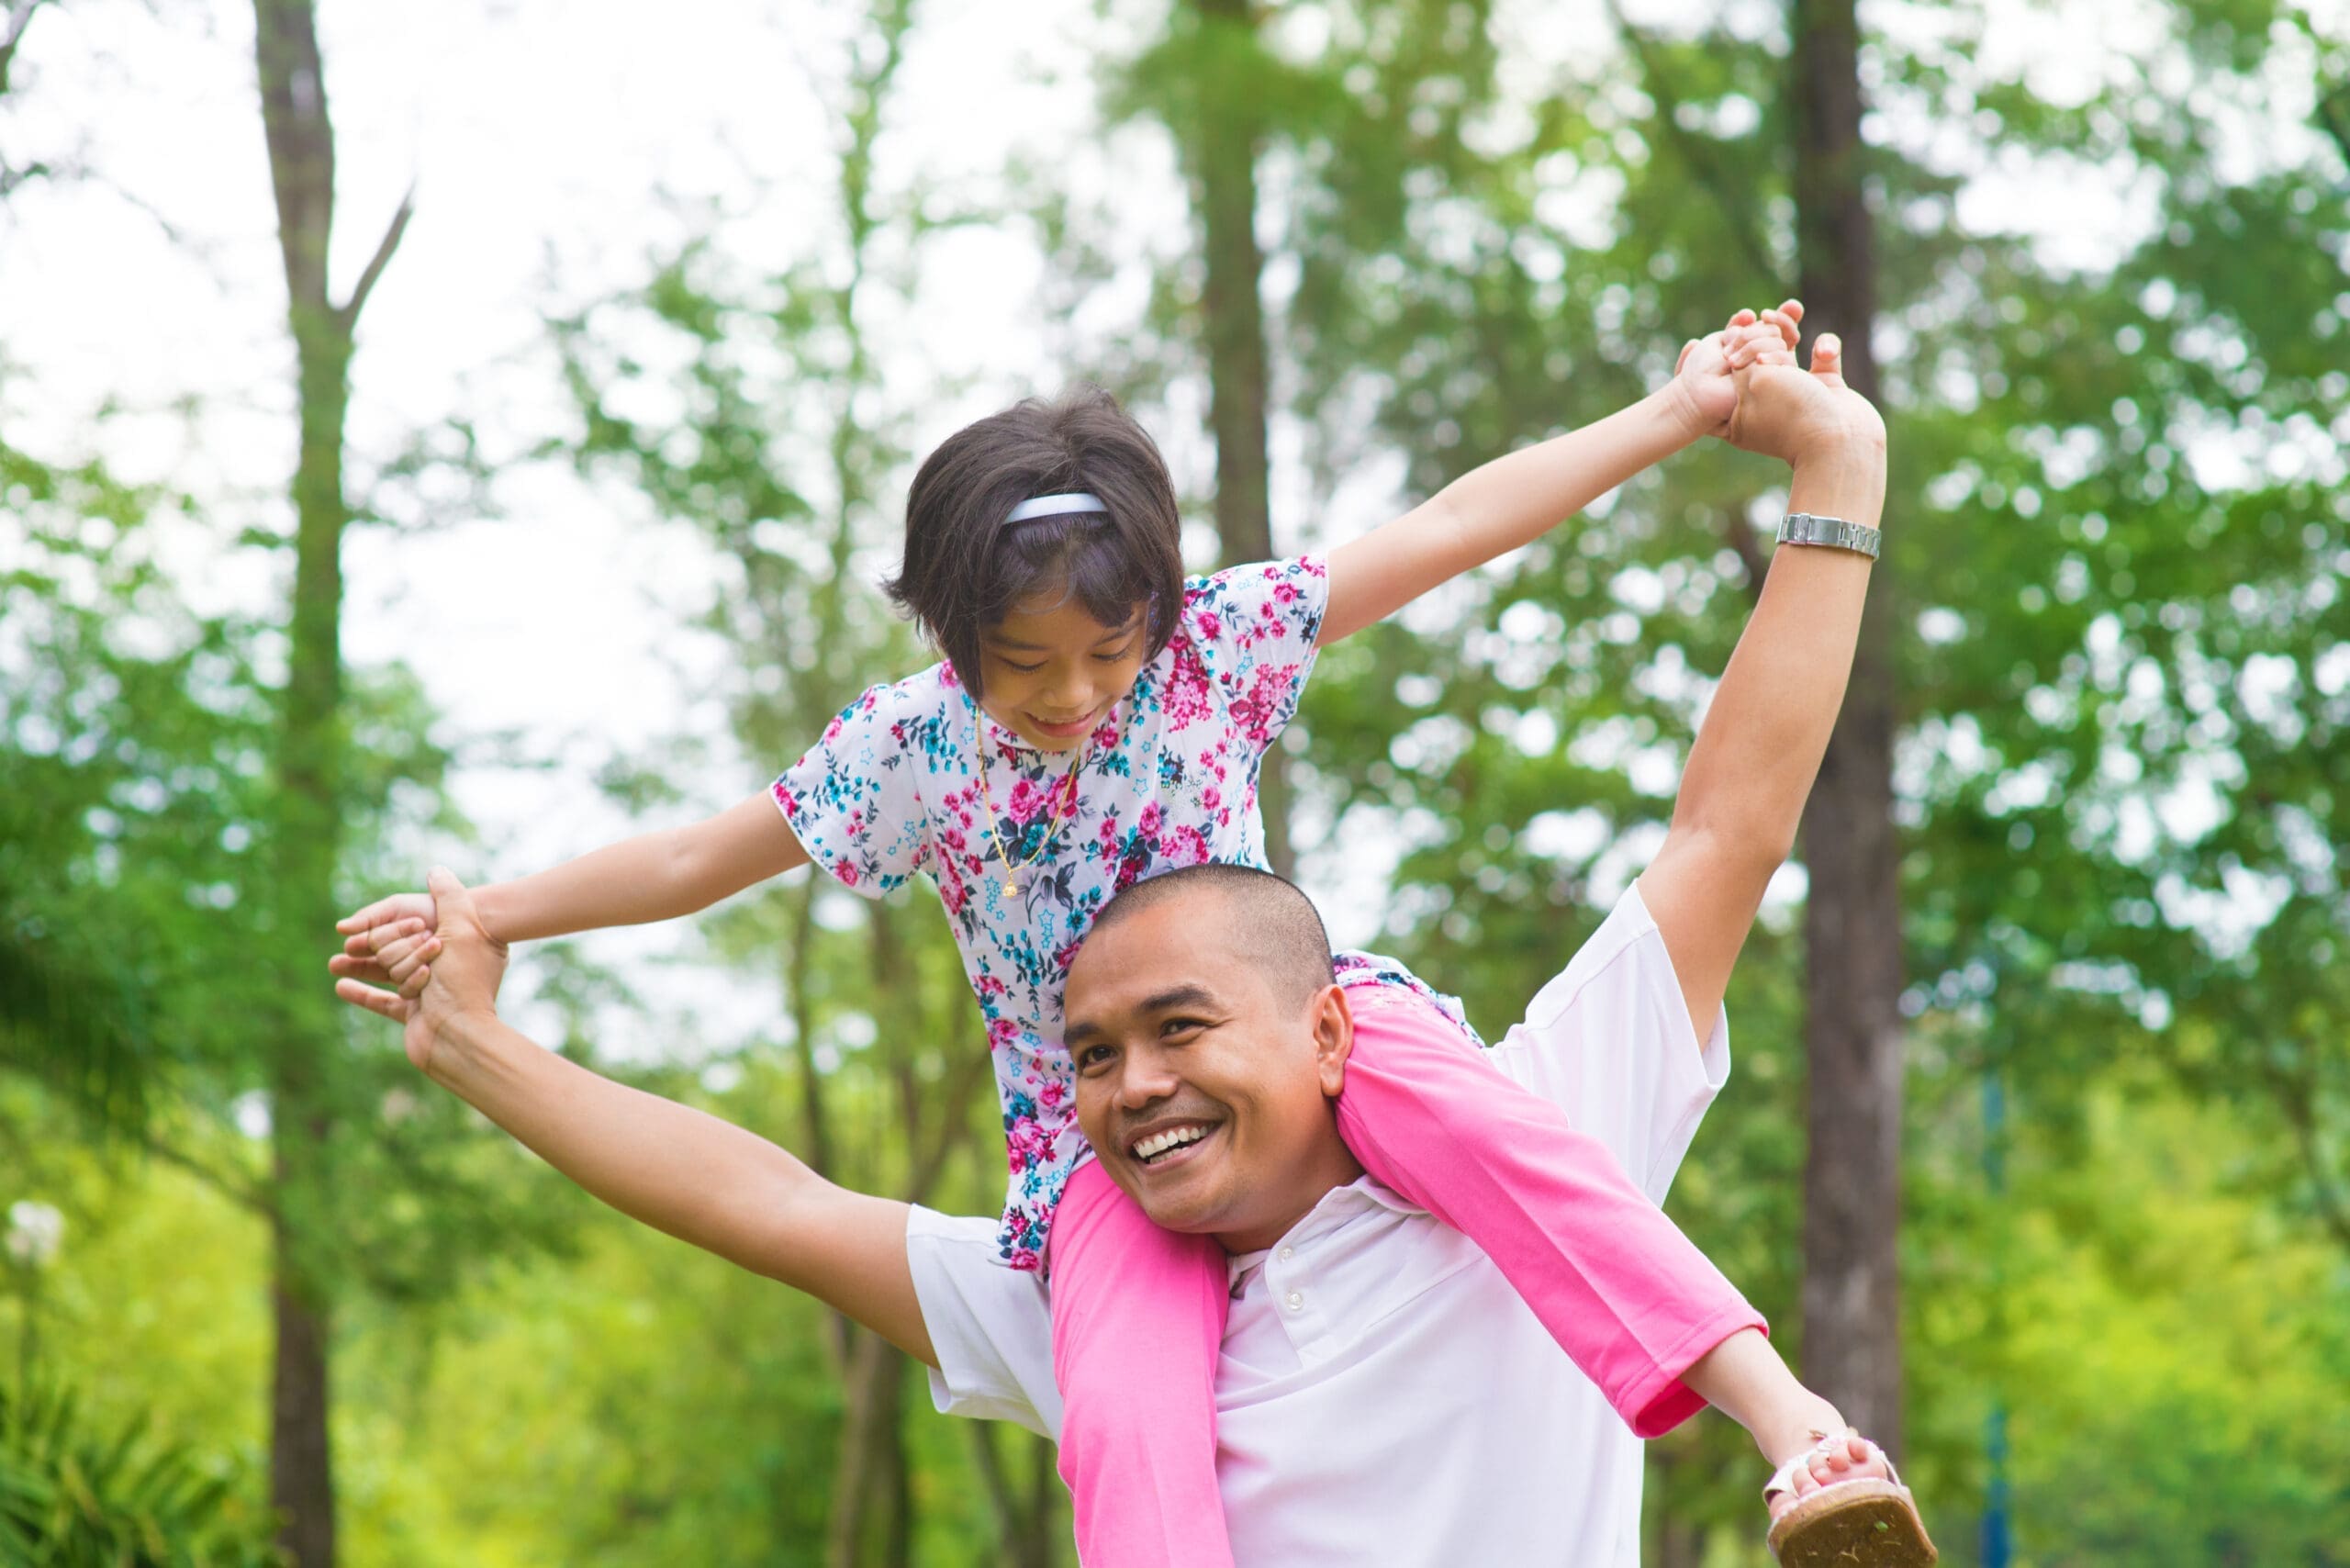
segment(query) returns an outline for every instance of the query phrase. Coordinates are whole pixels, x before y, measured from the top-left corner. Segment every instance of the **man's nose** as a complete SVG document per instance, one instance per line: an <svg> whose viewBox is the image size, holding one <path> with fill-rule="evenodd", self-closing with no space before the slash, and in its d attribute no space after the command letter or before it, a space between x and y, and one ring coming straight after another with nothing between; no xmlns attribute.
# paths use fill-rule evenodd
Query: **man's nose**
<svg viewBox="0 0 2350 1568"><path fill-rule="evenodd" d="M1180 1083L1162 1055L1149 1050L1129 1050L1124 1059L1114 1098L1119 1109L1131 1112L1143 1110L1174 1093Z"/></svg>

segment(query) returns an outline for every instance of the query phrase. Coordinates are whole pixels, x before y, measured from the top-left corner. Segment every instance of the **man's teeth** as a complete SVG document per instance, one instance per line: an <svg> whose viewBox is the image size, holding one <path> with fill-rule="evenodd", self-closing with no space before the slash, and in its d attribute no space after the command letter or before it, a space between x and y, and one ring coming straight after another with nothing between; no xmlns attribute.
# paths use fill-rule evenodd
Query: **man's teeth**
<svg viewBox="0 0 2350 1568"><path fill-rule="evenodd" d="M1170 1150L1199 1141L1207 1136L1210 1129L1203 1126L1191 1126L1168 1130L1139 1140L1132 1146L1134 1157L1146 1163Z"/></svg>

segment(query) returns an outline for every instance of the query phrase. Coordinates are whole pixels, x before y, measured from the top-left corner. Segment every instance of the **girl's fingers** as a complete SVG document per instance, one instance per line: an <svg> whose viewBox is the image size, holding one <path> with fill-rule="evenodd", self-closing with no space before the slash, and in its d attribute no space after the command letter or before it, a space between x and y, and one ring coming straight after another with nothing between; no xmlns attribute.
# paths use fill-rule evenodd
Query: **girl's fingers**
<svg viewBox="0 0 2350 1568"><path fill-rule="evenodd" d="M425 944L433 938L428 934L405 939L386 946L378 955L378 960L395 980L401 979L417 959Z"/></svg>
<svg viewBox="0 0 2350 1568"><path fill-rule="evenodd" d="M347 937L342 946L345 953L363 961L373 958L386 944L418 933L426 928L423 922L411 917L397 921L377 924Z"/></svg>
<svg viewBox="0 0 2350 1568"><path fill-rule="evenodd" d="M410 998L420 995L430 979L429 959L439 955L440 943L437 937L428 938L425 945L408 961L408 968L396 969L393 976L402 995Z"/></svg>
<svg viewBox="0 0 2350 1568"><path fill-rule="evenodd" d="M337 930L347 934L362 932L394 916L397 912L399 894L374 902L337 922Z"/></svg>
<svg viewBox="0 0 2350 1568"><path fill-rule="evenodd" d="M400 995L403 1007L412 1003L415 998L420 995L431 978L429 966L421 966L402 984Z"/></svg>

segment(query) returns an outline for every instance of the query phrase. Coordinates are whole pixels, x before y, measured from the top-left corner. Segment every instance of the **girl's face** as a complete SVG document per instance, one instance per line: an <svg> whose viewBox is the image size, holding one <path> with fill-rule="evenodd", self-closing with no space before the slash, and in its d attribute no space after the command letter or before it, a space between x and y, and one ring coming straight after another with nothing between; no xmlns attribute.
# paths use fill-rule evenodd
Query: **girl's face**
<svg viewBox="0 0 2350 1568"><path fill-rule="evenodd" d="M1138 610L1122 628L1103 626L1072 596L1014 610L979 636L983 689L980 704L996 722L1043 751L1058 752L1079 747L1132 687L1140 673L1147 643L1146 617Z"/></svg>

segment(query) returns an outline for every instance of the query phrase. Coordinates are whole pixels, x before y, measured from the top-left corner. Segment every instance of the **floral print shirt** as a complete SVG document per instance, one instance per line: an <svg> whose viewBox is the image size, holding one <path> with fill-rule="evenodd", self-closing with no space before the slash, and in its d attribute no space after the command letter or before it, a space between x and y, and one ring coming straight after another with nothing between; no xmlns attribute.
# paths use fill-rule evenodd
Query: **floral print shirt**
<svg viewBox="0 0 2350 1568"><path fill-rule="evenodd" d="M776 801L809 854L848 889L876 899L923 872L936 883L985 1021L1009 1147L1010 1187L998 1240L1003 1260L1016 1269L1040 1269L1050 1219L1069 1175L1090 1152L1075 1118L1074 1068L1062 1042L1062 982L1092 919L1119 890L1159 871L1212 861L1267 868L1257 785L1261 757L1296 711L1327 600L1325 562L1310 556L1237 567L1188 583L1175 633L1090 739L1069 808L1067 754L1045 754L984 715L946 663L864 692L771 788ZM1352 953L1338 957L1339 978L1371 1005L1408 991L1438 1003L1475 1044L1459 1009L1390 960ZM1006 894L1006 868L988 824L979 767L984 767L1019 891Z"/></svg>

